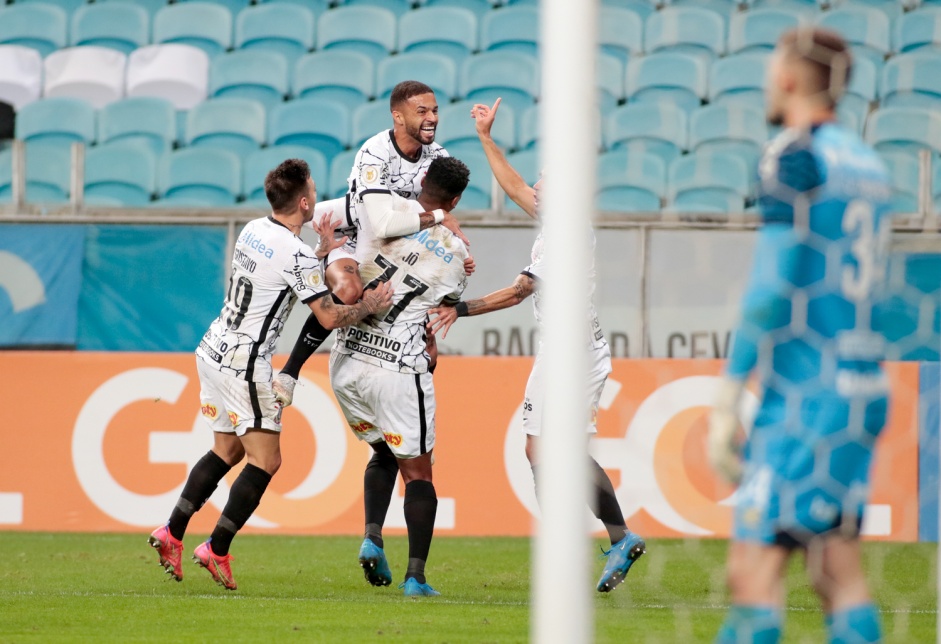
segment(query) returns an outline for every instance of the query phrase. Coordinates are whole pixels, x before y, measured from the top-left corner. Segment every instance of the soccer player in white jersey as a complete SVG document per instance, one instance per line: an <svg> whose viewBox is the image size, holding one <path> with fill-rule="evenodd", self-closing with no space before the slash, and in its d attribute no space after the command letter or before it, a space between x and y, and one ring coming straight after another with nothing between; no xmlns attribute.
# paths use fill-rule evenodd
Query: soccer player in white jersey
<svg viewBox="0 0 941 644"><path fill-rule="evenodd" d="M393 307L338 333L330 363L330 378L338 401L354 434L371 445L374 452L364 474L365 536L358 556L368 581L377 587L392 583L392 575L383 550L382 530L397 472L401 472L405 490L404 509L409 541L409 560L402 587L406 596L433 596L438 594L427 582L424 571L433 533L438 498L432 480L432 455L435 444L435 394L426 343L427 311L443 302L457 302L466 285L464 263L468 249L458 237L442 225L393 239L361 238L358 246L363 258L359 271L369 287L388 282L394 287ZM412 207L413 211L442 209L451 212L468 183L469 172L466 166L455 158L443 157L431 162L418 202L392 198Z"/></svg>
<svg viewBox="0 0 941 644"><path fill-rule="evenodd" d="M193 468L167 524L153 531L148 542L157 550L161 566L177 581L182 581L182 539L191 516L203 506L225 474L246 456L248 463L232 485L227 502L210 539L196 548L193 559L209 571L215 581L229 590L237 587L231 571L229 548L233 538L256 509L269 482L280 466L281 405L273 395L270 357L287 316L298 298L307 305L327 329L353 324L378 311L387 309L392 302L390 285L378 284L354 306L338 305L328 296L319 260L336 246L331 225L325 228L317 254L297 236L303 224L311 220L317 191L305 161L288 159L266 175L265 189L273 214L247 223L237 239L232 260L232 274L221 314L210 326L196 350L202 414L213 431L214 445Z"/></svg>
<svg viewBox="0 0 941 644"><path fill-rule="evenodd" d="M341 227L341 233L347 236L347 243L331 253L327 260L326 280L336 302L350 304L358 301L363 289L358 269L357 244L372 237L390 238L417 232L441 223L467 242L455 218L450 213L437 209L432 212L418 212L394 208L393 194L413 200L420 194L422 181L430 162L448 153L434 141L438 120L438 106L433 90L425 84L415 81L403 81L394 87L390 99L393 128L379 133L367 140L356 155L349 181L349 191L345 198L345 212L357 211L362 214L358 222L350 216ZM275 393L286 406L292 402L294 385L304 363L326 339L330 331L321 326L315 316L309 316L284 367L275 380Z"/></svg>
<svg viewBox="0 0 941 644"><path fill-rule="evenodd" d="M600 592L609 592L621 583L635 560L645 553L646 544L642 538L628 529L608 475L594 459L590 459L596 500L591 509L607 529L612 546L606 553L607 561L596 589ZM447 331L458 317L479 315L515 306L533 294L535 320L542 322L538 285L545 271L543 256L543 238L541 232L533 246L530 265L519 274L512 285L478 299L460 302L453 306L443 306L433 310L432 331L446 337ZM475 118L477 131L494 175L509 197L531 217L538 220L537 205L541 180L531 188L509 163L490 135L500 101L499 97L492 107L476 104L470 114ZM591 406L591 420L587 432L596 432L595 419L601 394L611 367L610 351L602 331L589 293L585 298L591 333L587 340L590 360L589 379L586 389L586 404ZM526 388L523 409L523 430L526 435L526 455L533 469L534 477L538 485L538 437L541 432L545 382L543 348L541 343Z"/></svg>

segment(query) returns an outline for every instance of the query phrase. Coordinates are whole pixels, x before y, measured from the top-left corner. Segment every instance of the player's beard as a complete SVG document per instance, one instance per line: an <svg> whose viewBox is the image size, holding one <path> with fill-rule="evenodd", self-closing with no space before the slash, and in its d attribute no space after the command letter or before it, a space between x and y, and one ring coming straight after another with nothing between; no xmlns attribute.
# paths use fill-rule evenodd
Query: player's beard
<svg viewBox="0 0 941 644"><path fill-rule="evenodd" d="M427 145L435 141L436 128L430 133L430 138L426 139L429 135L421 130L421 124L415 128L406 124L406 133L417 142L423 145Z"/></svg>

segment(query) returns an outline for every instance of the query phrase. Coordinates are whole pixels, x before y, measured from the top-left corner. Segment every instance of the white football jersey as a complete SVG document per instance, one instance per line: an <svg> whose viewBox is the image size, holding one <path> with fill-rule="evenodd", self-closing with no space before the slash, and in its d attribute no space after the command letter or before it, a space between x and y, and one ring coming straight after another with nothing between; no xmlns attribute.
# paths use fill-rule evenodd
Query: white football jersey
<svg viewBox="0 0 941 644"><path fill-rule="evenodd" d="M268 382L272 377L270 357L290 310L298 298L306 304L329 293L325 285L320 263L313 250L287 228L270 216L250 221L240 233L233 252L231 276L223 308L218 318L213 321L196 350L198 356L224 373L252 382Z"/></svg>
<svg viewBox="0 0 941 644"><path fill-rule="evenodd" d="M545 274L544 249L544 238L541 231L536 239L531 252L531 263L522 273L534 279L537 283L533 295L534 316L538 324L542 325L543 317L541 309L541 300L540 287ZM585 299L587 300L590 337L590 346L594 348L600 348L607 345L593 302L596 275L595 270L594 260L592 259L588 277L589 283L589 290ZM591 239L592 249L596 243L593 233Z"/></svg>
<svg viewBox="0 0 941 644"><path fill-rule="evenodd" d="M360 273L366 288L384 281L390 281L394 286L393 304L390 309L367 318L357 325L339 330L334 350L365 362L402 373L426 373L429 365L429 357L426 351L426 325L429 310L443 302L456 303L465 289L466 281L464 262L468 255L466 246L445 227L438 225L403 237L384 240L372 239L366 244L361 237L358 252L365 258L360 264ZM421 207L417 202L401 200L419 213Z"/></svg>
<svg viewBox="0 0 941 644"><path fill-rule="evenodd" d="M430 164L435 158L448 155L445 149L437 143L423 145L417 157L411 158L404 155L396 143L392 130L386 130L372 137L364 143L355 157L354 164L349 180L350 192L358 203L362 203L362 197L370 191L395 193L407 199L415 199L421 192L421 182Z"/></svg>

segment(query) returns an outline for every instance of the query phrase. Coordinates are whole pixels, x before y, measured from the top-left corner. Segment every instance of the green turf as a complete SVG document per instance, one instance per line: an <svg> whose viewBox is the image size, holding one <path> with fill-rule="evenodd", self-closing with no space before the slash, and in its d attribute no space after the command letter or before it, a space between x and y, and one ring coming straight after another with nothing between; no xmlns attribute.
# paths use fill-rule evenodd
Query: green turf
<svg viewBox="0 0 941 644"><path fill-rule="evenodd" d="M40 534L0 532L0 641L295 641L526 642L529 622L529 540L505 538L436 538L428 568L429 581L444 594L439 599L404 599L395 587L373 588L367 585L356 562L359 540L352 537L305 537L241 536L235 541L233 570L240 590L228 593L214 584L206 571L185 560L183 583L167 581L143 535ZM699 540L655 540L623 585L611 594L594 596L596 639L603 642L708 642L713 637L724 615L723 566L727 542ZM865 548L867 567L883 616L887 642L935 642L936 597L934 544L869 544ZM785 630L785 642L825 642L821 615L796 561L792 571ZM396 582L400 582L408 547L404 537L394 537L385 542ZM187 537L188 550L200 543L197 535ZM600 560L591 574L600 573Z"/></svg>

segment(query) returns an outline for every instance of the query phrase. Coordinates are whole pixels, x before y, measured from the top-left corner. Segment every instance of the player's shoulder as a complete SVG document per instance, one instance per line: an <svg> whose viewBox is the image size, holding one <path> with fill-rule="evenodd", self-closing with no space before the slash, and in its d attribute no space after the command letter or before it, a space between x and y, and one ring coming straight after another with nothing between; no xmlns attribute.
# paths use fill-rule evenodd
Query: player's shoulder
<svg viewBox="0 0 941 644"><path fill-rule="evenodd" d="M388 161L394 150L391 130L384 130L367 139L361 146L357 155L358 162L368 164L372 158L375 162L384 161Z"/></svg>

